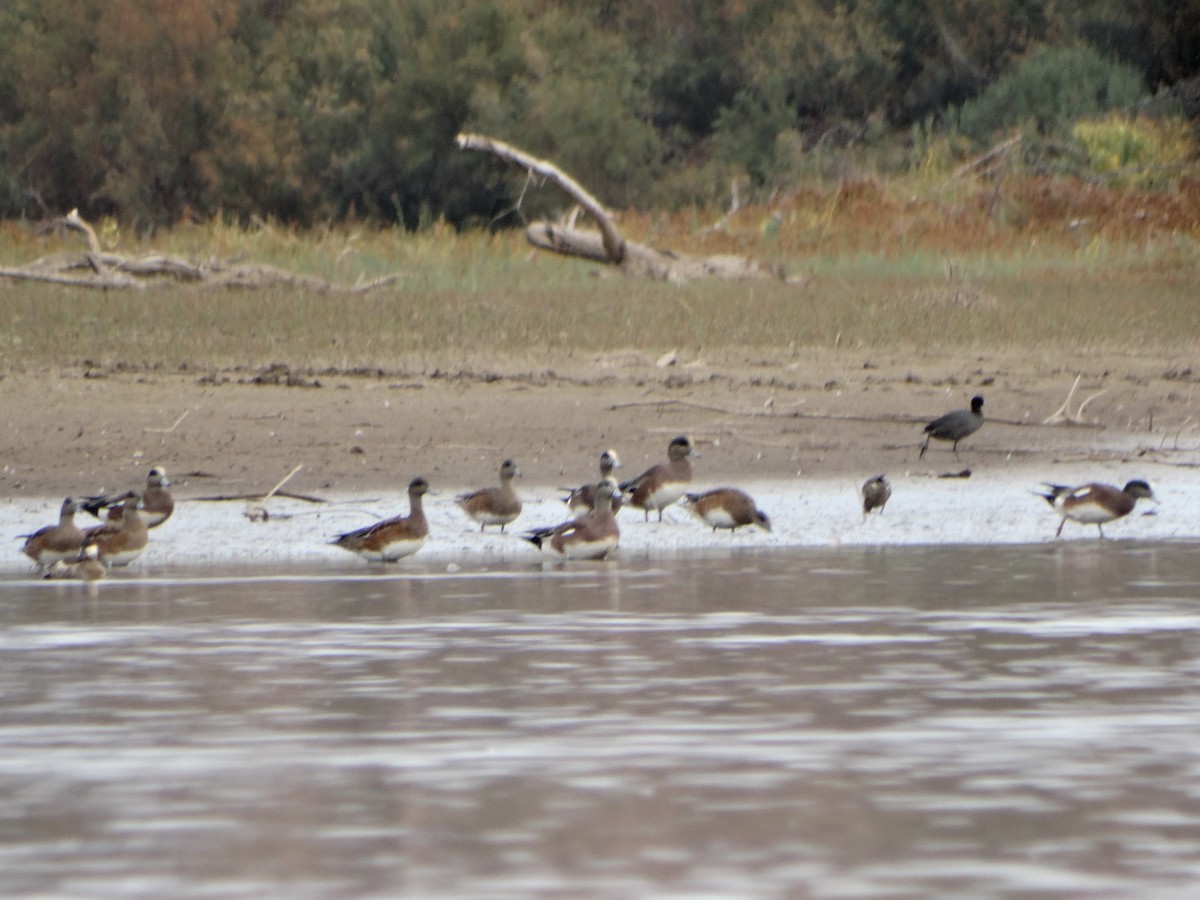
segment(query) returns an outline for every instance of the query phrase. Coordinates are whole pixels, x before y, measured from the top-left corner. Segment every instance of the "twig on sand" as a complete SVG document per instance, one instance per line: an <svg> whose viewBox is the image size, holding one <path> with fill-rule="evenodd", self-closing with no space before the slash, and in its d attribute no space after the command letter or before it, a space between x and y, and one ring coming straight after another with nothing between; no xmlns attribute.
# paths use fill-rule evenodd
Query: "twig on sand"
<svg viewBox="0 0 1200 900"><path fill-rule="evenodd" d="M1083 412L1087 405L1097 398L1108 392L1106 388L1090 396L1081 402L1076 412L1071 414L1069 406L1083 374L1078 374L1063 404L1050 416L1043 420L1042 425L1053 425L1057 424L1080 425L1090 424L1083 421Z"/></svg>
<svg viewBox="0 0 1200 900"><path fill-rule="evenodd" d="M633 408L666 406L670 405L730 415L742 415L753 416L762 414L754 411L737 411L709 404L703 404L677 398L664 398L657 400L629 401L613 404L607 408L611 411Z"/></svg>
<svg viewBox="0 0 1200 900"><path fill-rule="evenodd" d="M303 463L296 465L288 474L265 494L258 503L248 503L244 515L252 521L268 521L271 516L265 504L295 475L303 468ZM287 516L276 515L276 518L287 518Z"/></svg>
<svg viewBox="0 0 1200 900"><path fill-rule="evenodd" d="M189 414L190 409L183 412L174 422L171 426L164 428L146 427L142 430L146 433L152 433L165 434L174 432L176 429Z"/></svg>
<svg viewBox="0 0 1200 900"><path fill-rule="evenodd" d="M316 504L329 503L324 498L281 490L283 486L303 468L303 464L299 464L265 494L252 493L230 494L191 498L197 502L247 501L247 506L243 514L252 521L266 521L272 518L281 519L291 518L291 515L279 514L271 515L266 506L267 501L276 496Z"/></svg>
<svg viewBox="0 0 1200 900"><path fill-rule="evenodd" d="M611 411L630 408L649 407L676 406L726 415L753 418L765 418L782 419L797 418L842 421L923 423L925 419L912 416L894 415L856 415L828 413L801 412L798 408L788 411L776 409L773 404L765 410L737 410L710 404L706 404L679 398L663 398L655 400L630 401L613 404L607 408Z"/></svg>
<svg viewBox="0 0 1200 900"><path fill-rule="evenodd" d="M240 493L189 498L194 502L221 502L244 501L259 501L263 500L263 495L258 493ZM325 499L317 496L296 493L282 490L277 490L273 496L316 504L324 504L330 502Z"/></svg>

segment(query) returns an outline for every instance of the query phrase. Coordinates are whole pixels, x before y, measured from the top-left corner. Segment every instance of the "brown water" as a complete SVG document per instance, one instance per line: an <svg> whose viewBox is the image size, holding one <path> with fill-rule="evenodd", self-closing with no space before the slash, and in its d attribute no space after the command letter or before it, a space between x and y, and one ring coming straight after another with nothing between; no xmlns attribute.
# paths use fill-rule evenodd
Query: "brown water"
<svg viewBox="0 0 1200 900"><path fill-rule="evenodd" d="M149 572L90 594L80 585L0 581L0 893L107 897L583 896L1196 896L1200 867L1200 546L1089 542L1061 546L859 550L642 559L566 567L444 570L444 562L402 565L381 578L361 566L264 578L262 572Z"/></svg>

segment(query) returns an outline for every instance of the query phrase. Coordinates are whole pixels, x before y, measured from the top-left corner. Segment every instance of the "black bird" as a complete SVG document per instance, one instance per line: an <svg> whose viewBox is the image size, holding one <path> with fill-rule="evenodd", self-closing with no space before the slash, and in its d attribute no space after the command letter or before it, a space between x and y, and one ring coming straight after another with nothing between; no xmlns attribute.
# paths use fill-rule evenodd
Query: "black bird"
<svg viewBox="0 0 1200 900"><path fill-rule="evenodd" d="M957 443L979 430L984 422L982 410L985 399L981 396L974 396L971 401L971 408L967 410L958 410L950 412L925 425L924 432L927 436L918 458L923 458L931 438L953 442L953 451L957 457Z"/></svg>

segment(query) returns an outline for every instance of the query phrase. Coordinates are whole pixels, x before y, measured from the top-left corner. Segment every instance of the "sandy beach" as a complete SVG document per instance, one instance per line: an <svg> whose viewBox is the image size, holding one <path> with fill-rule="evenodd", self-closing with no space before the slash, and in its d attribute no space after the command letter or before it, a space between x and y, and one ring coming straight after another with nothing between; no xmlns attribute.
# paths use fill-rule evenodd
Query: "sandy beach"
<svg viewBox="0 0 1200 900"><path fill-rule="evenodd" d="M681 507L669 509L662 525L622 512L622 553L861 544L1028 542L1052 540L1059 518L1032 490L1041 482L1151 480L1161 500L1106 528L1109 537L1156 540L1200 538L1196 375L1186 361L1149 354L908 356L871 353L724 351L717 355L678 353L667 359L633 352L584 358L464 360L454 370L403 364L388 372L291 371L163 372L68 370L10 373L0 383L3 405L0 535L12 548L0 570L18 573L29 569L15 536L52 521L62 498L139 487L152 464L168 468L179 507L133 568L219 560L358 562L325 542L333 535L406 510L405 485L417 473L431 480L431 539L415 559L537 558L537 551L513 533L480 535L452 501L458 491L493 483L502 458L518 459L525 510L509 532L566 518L557 488L592 480L601 450L617 448L626 478L663 459L671 437L690 433L702 455L695 462L695 488L735 485L748 490L774 521L774 530L714 534ZM986 425L954 454L943 443L919 458L923 423L949 410L965 407L974 393L985 395ZM864 478L885 472L896 489L887 511L864 521L856 494ZM198 498L262 496L294 470L283 491L321 499L319 504L272 496L266 522L250 521L245 499L201 503ZM1096 529L1068 523L1062 539L1095 541ZM1074 385L1065 423L1042 424L1060 409ZM938 477L967 470L968 478Z"/></svg>

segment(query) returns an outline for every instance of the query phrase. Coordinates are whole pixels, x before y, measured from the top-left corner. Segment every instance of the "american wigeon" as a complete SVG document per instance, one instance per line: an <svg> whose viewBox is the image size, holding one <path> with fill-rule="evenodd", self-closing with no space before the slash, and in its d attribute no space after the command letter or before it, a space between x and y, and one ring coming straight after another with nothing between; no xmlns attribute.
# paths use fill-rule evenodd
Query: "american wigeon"
<svg viewBox="0 0 1200 900"><path fill-rule="evenodd" d="M668 462L653 466L635 478L620 484L620 490L630 495L628 503L632 506L643 509L647 522L650 510L657 510L661 522L663 509L680 500L692 479L692 465L689 457L698 456L689 437L680 435L671 441L668 448Z"/></svg>
<svg viewBox="0 0 1200 900"><path fill-rule="evenodd" d="M505 459L499 470L500 486L490 487L459 495L456 499L457 504L475 521L479 523L481 532L489 525L499 525L502 532L507 524L513 521L521 514L522 502L516 493L512 483L514 479L522 474L513 459Z"/></svg>
<svg viewBox="0 0 1200 900"><path fill-rule="evenodd" d="M78 504L73 498L68 497L62 502L58 523L40 528L31 534L22 536L27 538L21 550L42 569L62 560L71 559L78 555L84 540L84 532L75 525L74 517Z"/></svg>
<svg viewBox="0 0 1200 900"><path fill-rule="evenodd" d="M421 476L411 480L408 487L410 510L408 516L397 516L338 536L332 543L373 562L393 562L413 554L422 547L428 537L428 525L423 509L423 497L429 490L428 482Z"/></svg>
<svg viewBox="0 0 1200 900"><path fill-rule="evenodd" d="M1085 524L1095 524L1103 539L1102 524L1125 516L1132 512L1138 499L1156 500L1150 484L1142 479L1128 481L1123 489L1100 483L1090 483L1075 487L1047 483L1043 485L1045 491L1035 492L1049 503L1062 518L1055 537L1060 536L1067 518Z"/></svg>
<svg viewBox="0 0 1200 900"><path fill-rule="evenodd" d="M161 466L155 466L149 472L146 483L146 487L142 494L141 513L147 528L154 528L162 524L172 515L175 503L169 489L170 483L165 468ZM119 521L125 495L121 494L114 496L100 495L86 498L81 502L80 507L98 518L106 508L108 521Z"/></svg>
<svg viewBox="0 0 1200 900"><path fill-rule="evenodd" d="M99 558L99 549L96 544L90 543L78 551L76 558L69 560L59 560L49 569L43 577L47 579L75 579L92 582L104 578L107 573L107 567Z"/></svg>
<svg viewBox="0 0 1200 900"><path fill-rule="evenodd" d="M597 482L592 482L571 490L569 494L564 501L573 514L578 518L585 516L593 510L596 493ZM612 449L607 449L601 454L599 464L600 482L610 478L613 471L622 466L617 452ZM622 503L619 495L613 498L614 513L619 512Z"/></svg>
<svg viewBox="0 0 1200 900"><path fill-rule="evenodd" d="M745 526L756 525L769 532L772 528L769 517L758 508L751 497L739 489L728 487L722 487L702 493L689 493L685 495L688 506L694 514L711 527L715 533L719 529L727 529L732 531Z"/></svg>
<svg viewBox="0 0 1200 900"><path fill-rule="evenodd" d="M960 441L974 433L982 427L984 420L982 409L985 399L981 396L974 396L969 410L955 410L936 419L925 426L924 431L926 437L918 458L923 458L931 438L940 440L953 442L953 451L957 457L957 446Z"/></svg>
<svg viewBox="0 0 1200 900"><path fill-rule="evenodd" d="M881 474L866 481L863 485L861 491L863 502L863 511L864 517L876 508L882 513L892 493L892 488L885 476Z"/></svg>
<svg viewBox="0 0 1200 900"><path fill-rule="evenodd" d="M82 544L96 544L100 560L110 566L126 566L142 553L148 542L147 527L137 510L142 496L136 491L130 491L125 494L120 520L109 521L84 531Z"/></svg>
<svg viewBox="0 0 1200 900"><path fill-rule="evenodd" d="M572 519L553 527L537 529L527 533L522 537L541 549L547 549L565 559L603 559L615 550L619 543L620 532L613 510L613 499L618 489L613 479L609 478L596 485L594 509L582 518Z"/></svg>

